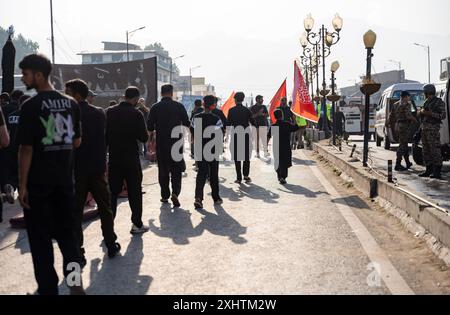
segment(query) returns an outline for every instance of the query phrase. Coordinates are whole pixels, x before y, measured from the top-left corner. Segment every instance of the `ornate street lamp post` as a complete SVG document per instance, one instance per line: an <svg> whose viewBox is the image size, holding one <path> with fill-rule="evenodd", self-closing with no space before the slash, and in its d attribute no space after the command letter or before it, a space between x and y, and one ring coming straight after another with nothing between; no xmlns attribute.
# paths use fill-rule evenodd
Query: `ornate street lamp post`
<svg viewBox="0 0 450 315"><path fill-rule="evenodd" d="M308 46L307 35L306 33L303 33L300 39L300 43L303 48L303 54L301 57L301 63L305 69L307 76L307 83L308 87L311 87L311 97L314 101L314 79L317 74L317 59L316 55L312 49L307 47Z"/></svg>
<svg viewBox="0 0 450 315"><path fill-rule="evenodd" d="M333 137L333 145L336 146L336 122L336 103L340 98L340 96L335 93L335 87L336 89L335 80L335 73L340 67L340 65L338 61L336 61L332 63L331 67L331 71L332 75L331 78L332 86L331 84L332 91L332 95L328 96L328 100L332 102L332 107L333 127L332 135Z"/></svg>
<svg viewBox="0 0 450 315"><path fill-rule="evenodd" d="M371 73L371 64L373 55L372 51L375 45L377 39L377 35L371 30L365 33L363 38L364 42L367 52L367 61L366 76L361 87L361 91L365 96L365 104L364 141L364 145L363 162L364 168L368 166L369 139L370 137L369 131L370 109L370 96L380 90L381 84L376 83L372 80Z"/></svg>
<svg viewBox="0 0 450 315"><path fill-rule="evenodd" d="M325 131L326 137L329 137L329 129L327 121L327 113L326 96L331 92L327 90L325 69L326 65L325 59L330 55L332 46L338 43L340 39L340 32L343 26L343 20L337 13L332 22L335 32L329 32L323 24L318 32L312 32L315 22L310 13L304 21L304 27L306 31L306 41L313 46L317 56L317 58L322 58L323 76L322 89L319 94L321 95L321 108L322 130Z"/></svg>

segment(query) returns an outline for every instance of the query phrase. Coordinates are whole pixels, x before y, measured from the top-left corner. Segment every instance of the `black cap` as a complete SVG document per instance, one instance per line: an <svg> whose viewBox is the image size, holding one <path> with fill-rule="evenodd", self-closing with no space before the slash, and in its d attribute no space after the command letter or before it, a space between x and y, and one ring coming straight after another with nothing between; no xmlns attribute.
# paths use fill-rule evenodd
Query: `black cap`
<svg viewBox="0 0 450 315"><path fill-rule="evenodd" d="M424 89L424 94L429 95L436 95L436 88L435 86L431 84L428 84L424 86L423 91Z"/></svg>
<svg viewBox="0 0 450 315"><path fill-rule="evenodd" d="M411 96L409 92L408 91L404 91L401 93L401 97L403 98L406 97L410 97Z"/></svg>

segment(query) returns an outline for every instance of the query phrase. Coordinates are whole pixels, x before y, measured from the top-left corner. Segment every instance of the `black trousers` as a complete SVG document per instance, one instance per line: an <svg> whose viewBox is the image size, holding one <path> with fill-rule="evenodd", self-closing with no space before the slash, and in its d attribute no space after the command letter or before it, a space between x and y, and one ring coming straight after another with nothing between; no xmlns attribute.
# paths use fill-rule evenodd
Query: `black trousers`
<svg viewBox="0 0 450 315"><path fill-rule="evenodd" d="M212 188L212 197L214 201L220 200L219 189L219 161L208 162L204 161L199 161L201 162L197 162L198 170L196 181L195 198L202 200L204 199L204 188L209 174L211 190Z"/></svg>
<svg viewBox="0 0 450 315"><path fill-rule="evenodd" d="M30 210L24 210L24 214L34 269L35 276L38 286L38 293L41 295L58 295L58 277L54 267L54 256L52 239L56 240L63 257L63 271L65 278L74 270L68 270L68 265L72 263L80 263L80 257L74 237L73 228L74 190L72 186L62 187L33 186L29 188L29 200Z"/></svg>
<svg viewBox="0 0 450 315"><path fill-rule="evenodd" d="M7 182L6 178L7 176L7 169L6 154L6 150L4 149L0 149L0 194L4 193L4 189ZM0 199L0 222L4 221L3 220L2 213L3 215L3 201L1 197Z"/></svg>
<svg viewBox="0 0 450 315"><path fill-rule="evenodd" d="M179 196L181 192L182 186L182 174L185 170L185 165L184 161L180 162L175 162L170 158L162 158L158 157L158 170L159 182L161 190L161 195L162 199L169 199L172 194ZM170 186L170 182L172 187L172 191L171 193Z"/></svg>
<svg viewBox="0 0 450 315"><path fill-rule="evenodd" d="M97 204L100 217L103 236L105 243L108 248L112 248L115 244L117 237L114 231L114 216L111 207L111 194L106 179L104 175L85 175L77 174L75 177L75 199L74 226L75 238L81 254L85 254L83 247L84 241L82 225L84 210L88 193L90 192Z"/></svg>
<svg viewBox="0 0 450 315"><path fill-rule="evenodd" d="M235 161L235 165L237 176L237 180L242 180L242 176L247 177L249 177L250 173L250 168L251 164L250 161L245 161L243 162L239 161ZM243 165L243 171L242 168L242 163Z"/></svg>
<svg viewBox="0 0 450 315"><path fill-rule="evenodd" d="M277 171L278 177L278 179L287 179L288 177L288 168L286 167L280 166Z"/></svg>
<svg viewBox="0 0 450 315"><path fill-rule="evenodd" d="M143 175L141 166L139 161L128 161L126 162L110 164L109 167L109 181L111 192L111 207L114 218L115 218L117 213L118 197L122 191L124 180L127 185L129 203L132 213L132 222L136 227L140 228L143 226L142 217L143 209L142 186Z"/></svg>

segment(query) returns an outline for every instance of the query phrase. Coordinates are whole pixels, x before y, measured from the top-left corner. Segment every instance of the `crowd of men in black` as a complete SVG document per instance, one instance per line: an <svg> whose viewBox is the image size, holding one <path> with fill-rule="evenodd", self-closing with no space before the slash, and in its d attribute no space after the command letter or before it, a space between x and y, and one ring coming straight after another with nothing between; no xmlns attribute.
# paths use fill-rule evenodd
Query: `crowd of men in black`
<svg viewBox="0 0 450 315"><path fill-rule="evenodd" d="M24 215L39 295L58 294L58 278L55 272L52 239L56 240L63 256L63 271L66 278L74 271L68 266L72 263L77 263L81 269L86 265L82 225L84 208L89 191L98 205L104 242L109 257L113 258L122 250L114 230L114 222L117 212L117 200L126 182L132 217L132 227L130 232L135 235L146 233L150 229L142 223L143 206L142 185L143 176L140 158L140 143L146 143L150 139L155 140L162 203L168 203L170 198L174 207L181 207L179 199L182 186L182 175L186 170L182 144L179 151L181 158L177 159L171 150L179 143L184 143L183 133L174 136L173 131L183 126L191 129L195 133L200 127L201 145L197 144L200 154L195 154L197 173L194 205L197 210L203 208L204 186L209 178L214 204L219 205L223 203L219 190L219 159L206 159L202 153L205 145L218 135L203 133L209 127L222 131L228 126L234 128L255 126L257 131L268 126L268 113L262 97L257 97L257 104L250 110L242 104L246 96L240 92L235 95L236 106L231 109L227 118L217 107L218 98L207 95L202 102L197 102L190 119L184 106L173 100L173 86L162 86L160 102L152 106L146 123L143 113L136 107L140 101L140 91L135 87L127 87L122 103L110 106L107 111L88 103L89 91L87 84L78 78L65 83L65 94L56 91L48 80L53 67L48 58L37 53L24 58L19 65L22 71L22 81L29 90L35 89L37 94L31 98L20 92L13 92L9 101L6 94L1 96L5 104L0 112L1 186L8 202L14 203L14 191L18 189L20 203L24 210ZM277 173L281 184L286 183L287 170L291 165L291 151L290 134L299 128L293 121L291 112L285 101L279 110L274 111L281 137L274 137L280 161ZM250 184L251 135L246 133L244 159L237 152L238 134L234 133L232 141L235 145L234 158L237 176L236 183L241 184L243 179ZM69 285L72 294L85 294L81 283ZM219 134L223 141L223 132Z"/></svg>

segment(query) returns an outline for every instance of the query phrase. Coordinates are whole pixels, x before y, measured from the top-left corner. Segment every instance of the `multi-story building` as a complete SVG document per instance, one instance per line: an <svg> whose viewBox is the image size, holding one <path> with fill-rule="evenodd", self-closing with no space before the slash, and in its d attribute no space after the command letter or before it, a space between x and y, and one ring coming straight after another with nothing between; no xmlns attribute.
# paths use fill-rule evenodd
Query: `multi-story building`
<svg viewBox="0 0 450 315"><path fill-rule="evenodd" d="M397 71L392 71L384 72L372 75L372 79L376 82L382 84L380 91L371 96L371 104L378 104L379 101L384 90L394 84L401 83L418 83L417 81L407 80L405 74L405 70ZM360 90L361 83L355 85L354 86L344 87L340 89L340 94L343 98L347 100L352 99L363 99L364 96ZM361 79L365 79L362 76Z"/></svg>
<svg viewBox="0 0 450 315"><path fill-rule="evenodd" d="M173 80L173 84L175 89L175 99L183 103L188 111L193 107L193 103L198 99L202 99L205 95L216 95L215 87L210 84L206 84L206 79L203 77L198 77L198 78L187 76L174 76Z"/></svg>

